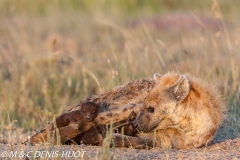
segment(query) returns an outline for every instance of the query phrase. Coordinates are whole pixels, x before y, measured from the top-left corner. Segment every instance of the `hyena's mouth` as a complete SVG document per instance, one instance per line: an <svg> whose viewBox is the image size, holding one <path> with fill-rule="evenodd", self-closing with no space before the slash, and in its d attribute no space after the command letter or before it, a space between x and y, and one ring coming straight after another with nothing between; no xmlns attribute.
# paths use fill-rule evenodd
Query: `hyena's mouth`
<svg viewBox="0 0 240 160"><path fill-rule="evenodd" d="M147 126L143 124L138 124L134 123L133 125L136 131L137 129L137 132L142 132L140 131L146 132L146 130Z"/></svg>
<svg viewBox="0 0 240 160"><path fill-rule="evenodd" d="M146 132L150 132L156 128L157 126L158 125L154 125L153 127L145 125L137 125L137 127L135 128L138 132L141 131Z"/></svg>
<svg viewBox="0 0 240 160"><path fill-rule="evenodd" d="M158 126L158 123L154 123L153 125L150 125L143 123L140 122L139 124L137 120L134 121L132 123L133 126L137 132L143 131L144 132L150 132Z"/></svg>
<svg viewBox="0 0 240 160"><path fill-rule="evenodd" d="M154 123L150 126L146 127L146 128L145 132L150 132L157 128L159 124L159 123L156 122Z"/></svg>
<svg viewBox="0 0 240 160"><path fill-rule="evenodd" d="M133 124L135 134L140 133L140 130L136 127L138 127L138 124L134 125Z"/></svg>
<svg viewBox="0 0 240 160"><path fill-rule="evenodd" d="M158 125L157 124L155 125L149 129L149 132L155 130L153 129L157 128Z"/></svg>

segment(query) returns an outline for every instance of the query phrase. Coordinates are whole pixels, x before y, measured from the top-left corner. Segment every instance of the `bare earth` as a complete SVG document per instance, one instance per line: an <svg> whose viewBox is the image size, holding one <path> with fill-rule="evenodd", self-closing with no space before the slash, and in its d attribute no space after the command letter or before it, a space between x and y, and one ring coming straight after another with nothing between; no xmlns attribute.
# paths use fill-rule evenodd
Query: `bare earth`
<svg viewBox="0 0 240 160"><path fill-rule="evenodd" d="M66 146L68 145L55 145L57 146L45 145L32 146L24 145L8 145L0 144L0 152L1 160L4 156L3 153L6 154L7 152L7 159L13 159L9 157L10 152L13 151L12 153L17 151L17 155L11 155L16 159L33 159L35 153L35 158L39 158L40 154L35 152L42 152L42 158L45 159L88 159L86 160L93 159L115 159L119 160L132 159L132 160L136 159L140 160L151 159L179 159L177 160L186 159L225 159L240 160L240 138L236 139L232 140L231 139L202 148L194 149L187 149L177 150L173 149L167 150L163 150L160 148L155 148L148 150L140 150L128 148L107 148L94 146L78 145ZM29 151L33 151L29 155L30 158L26 158L26 156L22 157L21 152L24 152L26 155ZM53 153L53 152L57 153L49 156L41 151L47 151ZM76 157L72 156L73 151Z"/></svg>

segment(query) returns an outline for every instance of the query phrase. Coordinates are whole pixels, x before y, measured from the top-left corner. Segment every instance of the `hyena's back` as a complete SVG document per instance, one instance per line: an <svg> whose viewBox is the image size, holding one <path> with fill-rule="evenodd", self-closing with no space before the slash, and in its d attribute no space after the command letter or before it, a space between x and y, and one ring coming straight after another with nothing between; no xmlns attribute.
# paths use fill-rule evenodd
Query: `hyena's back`
<svg viewBox="0 0 240 160"><path fill-rule="evenodd" d="M224 103L220 94L216 88L214 84L209 84L191 76L188 76L189 82L191 85L189 94L184 101L185 105L186 111L182 113L181 110L179 114L186 117L191 117L191 119L188 123L192 125L186 128L186 134L187 138L185 143L191 147L197 147L208 144L213 138L221 122L225 119L226 107L225 103ZM192 129L192 132L188 132L187 133L188 129ZM190 143L195 142L195 145ZM181 122L184 123L186 122Z"/></svg>
<svg viewBox="0 0 240 160"><path fill-rule="evenodd" d="M99 105L99 114L94 121L101 124L108 124L126 119L132 111L134 111L138 114L142 104L151 90L155 87L156 83L156 81L152 79L141 79L139 80L134 80L124 85L115 87L106 91L101 94L92 96L86 98L80 102L74 107L68 110L68 112L74 111L79 109L79 105L81 108L81 103L84 102L93 102L98 105Z"/></svg>

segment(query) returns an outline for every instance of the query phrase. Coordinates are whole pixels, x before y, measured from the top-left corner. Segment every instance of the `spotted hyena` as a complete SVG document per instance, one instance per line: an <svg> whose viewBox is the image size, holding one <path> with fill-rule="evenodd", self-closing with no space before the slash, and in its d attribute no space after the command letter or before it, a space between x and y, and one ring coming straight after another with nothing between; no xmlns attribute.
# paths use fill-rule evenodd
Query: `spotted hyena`
<svg viewBox="0 0 240 160"><path fill-rule="evenodd" d="M131 147L138 148L155 147L153 146L168 148L195 148L205 145L211 141L223 118L225 107L220 95L216 90L215 87L189 75L182 75L175 73L168 73L162 76L155 74L153 79L144 79L131 82L125 85L116 87L101 94L86 98L82 102L87 101L91 101L99 105L99 114L94 120L95 123L106 125L112 124L128 118L128 117L133 110L137 114L137 118L132 122L138 132L135 136L126 136L116 133L112 135L112 145L116 147ZM69 129L66 129L61 136L68 136L69 138L73 138L77 135L70 135ZM30 142L35 145L38 142L39 136L32 136ZM71 112L81 107L81 103L75 107L71 108L68 112ZM80 134L95 125L93 123L92 126L79 130L79 134ZM106 143L107 139L102 143Z"/></svg>
<svg viewBox="0 0 240 160"><path fill-rule="evenodd" d="M57 128L59 128L64 127L68 125L72 122L75 122L79 120L82 120L86 122L90 122L94 120L98 114L99 108L99 106L92 102L85 102L87 103L82 103L82 107L78 110L73 111L67 114L63 114L57 117L56 120L56 124Z"/></svg>
<svg viewBox="0 0 240 160"><path fill-rule="evenodd" d="M122 142L121 135L116 134L111 137L115 140L115 146L122 147L126 147L131 146L136 147L138 146L143 147L147 145L150 147L156 146L166 148L194 148L206 145L211 141L223 118L225 107L220 95L213 86L191 76L187 75L182 75L174 73L169 73L162 76L157 74L153 75L157 83L153 90L149 94L144 102L143 106L139 115L133 123L140 133L135 137L124 136L125 140L124 145Z"/></svg>
<svg viewBox="0 0 240 160"><path fill-rule="evenodd" d="M30 143L34 144L47 142L50 138L52 143L58 143L57 140L57 136L59 132L60 136L60 143L65 143L65 142L81 133L79 130L86 130L90 128L94 125L93 119L94 120L98 114L99 110L99 106L96 104L92 102L81 102L81 107L79 106L78 110L76 110L66 113L64 113L56 118L53 122L51 122L43 129L39 132L34 135L30 138ZM23 143L27 143L27 140L26 142Z"/></svg>

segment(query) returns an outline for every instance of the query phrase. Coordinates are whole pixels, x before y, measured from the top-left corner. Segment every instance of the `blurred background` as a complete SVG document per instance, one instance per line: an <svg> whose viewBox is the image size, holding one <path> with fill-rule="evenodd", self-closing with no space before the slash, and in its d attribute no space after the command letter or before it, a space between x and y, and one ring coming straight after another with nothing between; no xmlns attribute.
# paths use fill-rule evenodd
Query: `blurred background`
<svg viewBox="0 0 240 160"><path fill-rule="evenodd" d="M169 71L176 71L182 73L189 73L213 83L217 85L229 108L228 119L222 126L221 135L230 138L240 136L240 45L240 1L236 0L180 0L70 0L0 0L0 7L0 127L2 135L18 132L27 133L40 129L53 119L53 115L59 115L77 103L85 97L100 93L105 90L128 82L132 80L146 77L151 78L154 73L164 74Z"/></svg>

